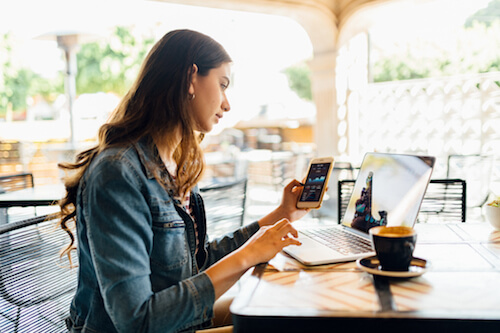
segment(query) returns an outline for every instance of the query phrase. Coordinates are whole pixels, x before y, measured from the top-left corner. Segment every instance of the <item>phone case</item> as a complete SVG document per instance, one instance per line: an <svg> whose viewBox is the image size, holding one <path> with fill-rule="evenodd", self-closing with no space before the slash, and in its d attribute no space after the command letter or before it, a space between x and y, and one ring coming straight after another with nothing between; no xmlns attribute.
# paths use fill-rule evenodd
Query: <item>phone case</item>
<svg viewBox="0 0 500 333"><path fill-rule="evenodd" d="M322 158L315 158L310 162L306 179L301 193L297 202L297 208L306 208L317 209L321 207L325 191L328 185L329 178L334 165L334 161L333 157L324 157ZM325 164L329 163L329 165Z"/></svg>

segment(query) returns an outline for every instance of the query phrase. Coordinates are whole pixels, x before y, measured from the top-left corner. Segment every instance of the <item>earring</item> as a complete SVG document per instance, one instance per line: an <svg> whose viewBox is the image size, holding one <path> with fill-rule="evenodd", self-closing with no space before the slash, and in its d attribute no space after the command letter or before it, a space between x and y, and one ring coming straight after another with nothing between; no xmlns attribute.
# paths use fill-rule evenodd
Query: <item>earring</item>
<svg viewBox="0 0 500 333"><path fill-rule="evenodd" d="M194 100L195 98L195 94L189 94L189 100Z"/></svg>

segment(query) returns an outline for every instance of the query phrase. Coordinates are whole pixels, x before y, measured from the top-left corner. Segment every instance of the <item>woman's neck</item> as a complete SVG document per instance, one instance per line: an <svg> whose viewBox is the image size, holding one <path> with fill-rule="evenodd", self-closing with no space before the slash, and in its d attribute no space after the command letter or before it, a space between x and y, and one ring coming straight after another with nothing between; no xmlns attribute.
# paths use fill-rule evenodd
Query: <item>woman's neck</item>
<svg viewBox="0 0 500 333"><path fill-rule="evenodd" d="M180 135L175 141L161 140L154 140L160 157L169 172L176 169L177 165L174 158L174 153L181 141Z"/></svg>

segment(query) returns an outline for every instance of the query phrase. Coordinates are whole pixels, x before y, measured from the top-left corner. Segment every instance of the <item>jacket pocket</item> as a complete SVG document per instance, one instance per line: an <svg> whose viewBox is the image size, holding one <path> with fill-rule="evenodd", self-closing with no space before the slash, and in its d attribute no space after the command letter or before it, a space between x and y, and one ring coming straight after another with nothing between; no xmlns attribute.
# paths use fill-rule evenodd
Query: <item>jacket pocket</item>
<svg viewBox="0 0 500 333"><path fill-rule="evenodd" d="M153 222L153 246L151 260L152 264L158 265L164 269L169 270L180 268L188 262L188 249L185 237L185 223L181 220L173 220L175 221L161 222Z"/></svg>

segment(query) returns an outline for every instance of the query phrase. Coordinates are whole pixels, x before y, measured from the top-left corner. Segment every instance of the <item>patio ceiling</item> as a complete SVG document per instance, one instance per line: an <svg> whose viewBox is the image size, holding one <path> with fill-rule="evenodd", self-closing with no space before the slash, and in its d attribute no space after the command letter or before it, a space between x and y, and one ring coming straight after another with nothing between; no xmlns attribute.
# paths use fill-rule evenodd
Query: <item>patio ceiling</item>
<svg viewBox="0 0 500 333"><path fill-rule="evenodd" d="M315 55L319 55L329 53L337 49L337 43L360 30L366 29L365 21L359 24L349 21L349 18L363 9L386 2L395 2L403 0L154 0L156 1L215 8L271 14L285 16L293 19L300 23L308 33L312 43Z"/></svg>

